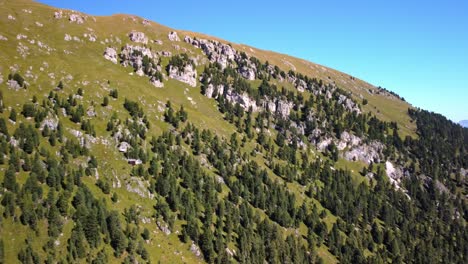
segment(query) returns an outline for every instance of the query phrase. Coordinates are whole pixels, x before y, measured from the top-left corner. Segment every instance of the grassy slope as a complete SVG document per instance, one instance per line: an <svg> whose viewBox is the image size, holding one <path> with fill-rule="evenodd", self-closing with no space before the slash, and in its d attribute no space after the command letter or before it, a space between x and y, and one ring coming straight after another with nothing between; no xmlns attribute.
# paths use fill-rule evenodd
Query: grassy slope
<svg viewBox="0 0 468 264"><path fill-rule="evenodd" d="M155 49L177 52L167 38L167 34L171 29L155 23L145 26L141 23L142 19L125 15L116 15L109 17L95 17L95 22L90 15L83 25L77 25L69 22L66 14L62 20L53 19L53 13L56 9L26 0L0 1L0 34L8 38L8 41L0 41L0 72L4 80L10 71L9 67L16 64L23 77L30 66L37 79L25 78L30 84L28 90L3 92L7 106L16 106L19 113L19 106L36 94L40 100L63 79L65 86L64 95L83 87L85 94L85 106L94 104L98 116L95 123L98 136L105 136L105 123L114 110L123 116L122 102L124 97L141 102L152 123L150 134L157 135L167 129L167 125L160 121L163 114L157 111L157 105L165 103L169 98L176 108L183 104L189 114L191 122L200 127L207 127L216 131L219 135L227 137L235 131L235 127L224 121L216 108L214 100L206 98L199 93L199 88L191 88L179 82L172 80L165 82L165 88L159 89L148 84L148 78L128 75L133 70L112 63L103 59L102 53L107 45L117 48L129 41L127 35L131 30L143 31L151 39L161 39L164 43L162 47L155 44L148 44ZM347 75L319 65L285 55L257 49L233 43L234 47L258 58L263 61L267 60L285 70L291 69L291 64L301 73L321 78L325 81L335 81L340 87L351 91L357 99L361 95L369 100L369 105L364 108L385 120L397 121L402 129L402 134L412 134L414 129L406 113L407 103L387 97L368 93L367 89L376 89L371 85L357 79L353 80ZM153 231L152 241L148 246L152 259L160 259L164 262L198 261L188 250L188 246L180 243L175 234L171 234L168 239L152 224L146 226ZM129 169L122 157L113 147L97 144L92 149L94 156L111 157L101 164L99 171L101 177L112 179L116 175L124 182L129 176ZM137 203L150 212L155 202L129 193L122 187L116 191L121 199L113 208L121 210ZM117 101L111 101L112 108L103 108L99 104L110 88L118 88L120 97ZM40 40L55 49L50 55L38 48L37 44L29 44L30 39ZM30 55L23 59L16 51L19 41L30 48ZM326 248L320 248L319 253L327 262L336 262L336 258L329 253ZM302 187L294 183L288 185L298 198L304 195ZM92 28L97 38L97 42L89 42L82 35L88 32L88 28ZM111 205L110 199L99 191L94 185L94 179L90 178L87 183L99 197L105 197ZM201 34L179 31L179 38L187 35L214 39ZM65 34L79 37L84 42L64 41ZM13 251L7 251L7 259L15 260L18 247L12 247ZM5 223L6 230L23 230L17 225ZM327 223L329 227L337 219L330 214ZM16 34L28 35L28 39L16 40ZM78 126L70 122L65 125L79 130ZM188 44L179 41L178 46L190 48ZM70 233L65 231L62 245L66 244L66 238ZM16 21L8 20L8 13L16 17ZM64 78L69 74L73 75L73 80L68 81ZM48 73L55 73L55 80L51 80ZM24 8L32 10L31 14L23 12ZM7 238L14 234L1 232ZM26 235L19 235L16 240L24 239ZM199 50L192 49L195 54L202 55ZM36 21L42 23L44 27L37 27ZM1 90L7 90L6 86L2 83ZM116 42L116 37L122 40L122 44ZM259 157L259 163L264 163L263 157ZM64 50L72 52L72 54L65 54ZM310 200L314 203L321 207L317 201ZM192 97L193 105L187 98ZM48 68L44 66L43 62L48 63ZM107 39L106 44L99 43ZM90 82L86 86L83 81ZM10 124L10 132L14 129ZM110 86L106 80L111 80ZM357 165L356 170L361 166Z"/></svg>

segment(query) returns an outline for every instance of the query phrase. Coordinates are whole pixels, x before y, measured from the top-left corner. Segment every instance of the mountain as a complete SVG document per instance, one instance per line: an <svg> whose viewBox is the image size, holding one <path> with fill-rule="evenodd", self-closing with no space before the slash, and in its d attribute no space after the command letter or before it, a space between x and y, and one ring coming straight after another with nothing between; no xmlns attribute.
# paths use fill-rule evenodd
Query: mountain
<svg viewBox="0 0 468 264"><path fill-rule="evenodd" d="M202 34L172 29L136 16L120 15L101 17L51 7L28 0L1 1L0 6L0 206L0 263L137 263L146 262L177 263L336 263L433 262L466 263L467 241L466 231L468 156L468 132L440 115L413 107L396 94L341 72L297 58L226 41Z"/></svg>
<svg viewBox="0 0 468 264"><path fill-rule="evenodd" d="M463 120L459 122L460 125L466 128L468 128L468 120Z"/></svg>

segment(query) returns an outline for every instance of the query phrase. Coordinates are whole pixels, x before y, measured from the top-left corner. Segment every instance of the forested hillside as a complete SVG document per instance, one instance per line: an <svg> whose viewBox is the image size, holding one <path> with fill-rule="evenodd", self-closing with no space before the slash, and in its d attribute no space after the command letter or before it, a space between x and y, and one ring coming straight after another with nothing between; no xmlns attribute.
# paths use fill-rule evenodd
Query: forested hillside
<svg viewBox="0 0 468 264"><path fill-rule="evenodd" d="M0 1L0 263L466 263L468 248L467 216L468 130L438 114L415 108L394 93L325 67L287 56L239 45L196 33L173 30L142 18L126 15L95 17L69 10L60 10L27 0Z"/></svg>

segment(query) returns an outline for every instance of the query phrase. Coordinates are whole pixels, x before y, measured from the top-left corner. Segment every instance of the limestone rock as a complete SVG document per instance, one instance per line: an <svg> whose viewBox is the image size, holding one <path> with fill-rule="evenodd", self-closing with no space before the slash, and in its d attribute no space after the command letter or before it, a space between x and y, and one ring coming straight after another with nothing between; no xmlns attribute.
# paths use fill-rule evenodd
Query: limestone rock
<svg viewBox="0 0 468 264"><path fill-rule="evenodd" d="M338 103L344 105L344 107L350 111L351 112L355 112L359 114L361 113L361 111L357 105L356 103L355 103L349 98L344 95L340 94L338 99Z"/></svg>
<svg viewBox="0 0 468 264"><path fill-rule="evenodd" d="M170 235L171 233L171 232L167 224L159 221L157 221L157 225L160 230L167 235Z"/></svg>
<svg viewBox="0 0 468 264"><path fill-rule="evenodd" d="M285 100L278 100L276 108L278 114L284 118L288 117L292 108L293 108L293 103Z"/></svg>
<svg viewBox="0 0 468 264"><path fill-rule="evenodd" d="M58 11L54 12L54 18L57 19L61 19L63 17L63 13L61 9L60 11Z"/></svg>
<svg viewBox="0 0 468 264"><path fill-rule="evenodd" d="M22 88L18 83L16 80L10 79L12 80L8 80L7 82L7 86L12 89L16 90L20 90Z"/></svg>
<svg viewBox="0 0 468 264"><path fill-rule="evenodd" d="M346 148L348 148L356 146L360 144L361 143L361 139L350 133L346 131L342 133L341 134L340 139L337 145L338 150L343 150Z"/></svg>
<svg viewBox="0 0 468 264"><path fill-rule="evenodd" d="M70 23L83 24L84 22L84 17L78 14L71 14L70 13L69 18Z"/></svg>
<svg viewBox="0 0 468 264"><path fill-rule="evenodd" d="M180 37L179 39L177 32L173 31L171 31L168 35L169 40L171 41L175 41L179 42L180 41Z"/></svg>
<svg viewBox="0 0 468 264"><path fill-rule="evenodd" d="M67 41L71 41L72 39L72 38L69 34L65 34L64 40Z"/></svg>
<svg viewBox="0 0 468 264"><path fill-rule="evenodd" d="M143 32L140 32L132 31L129 35L130 40L137 43L141 43L146 44L148 43L148 39Z"/></svg>
<svg viewBox="0 0 468 264"><path fill-rule="evenodd" d="M117 53L115 49L110 47L107 47L104 53L104 58L108 60L109 60L115 64L117 63Z"/></svg>
<svg viewBox="0 0 468 264"><path fill-rule="evenodd" d="M200 248L196 245L196 244L192 242L191 246L190 247L190 251L194 254L196 255L194 256L201 257L202 255Z"/></svg>
<svg viewBox="0 0 468 264"><path fill-rule="evenodd" d="M191 64L187 64L182 70L177 67L175 67L171 65L169 67L169 78L175 79L182 82L186 83L191 86L194 87L196 86L196 79L197 73L196 71Z"/></svg>
<svg viewBox="0 0 468 264"><path fill-rule="evenodd" d="M243 77L248 80L255 80L256 76L255 72L252 68L245 66L244 66L240 68L239 71L242 76Z"/></svg>
<svg viewBox="0 0 468 264"><path fill-rule="evenodd" d="M371 162L376 163L380 162L380 160L382 155L381 153L384 148L383 144L377 141L374 141L369 144L360 145L355 147L348 151L344 154L344 158L348 160L359 160L365 162L366 164L370 164Z"/></svg>
<svg viewBox="0 0 468 264"><path fill-rule="evenodd" d="M151 84L158 88L160 88L164 87L164 83L160 80L157 79L153 77L150 80Z"/></svg>

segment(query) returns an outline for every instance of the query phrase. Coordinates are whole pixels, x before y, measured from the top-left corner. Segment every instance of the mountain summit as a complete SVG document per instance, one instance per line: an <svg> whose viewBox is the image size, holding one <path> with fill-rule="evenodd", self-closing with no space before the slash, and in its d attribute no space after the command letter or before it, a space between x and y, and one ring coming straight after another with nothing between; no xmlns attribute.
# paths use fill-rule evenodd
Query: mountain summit
<svg viewBox="0 0 468 264"><path fill-rule="evenodd" d="M467 241L466 231L468 156L468 131L437 114L414 108L396 94L341 72L297 58L226 41L198 33L172 29L136 16L120 15L97 17L70 10L58 9L27 0L1 1L0 8L0 263L316 263L430 263L435 262L466 263Z"/></svg>

